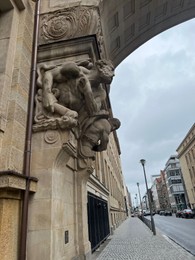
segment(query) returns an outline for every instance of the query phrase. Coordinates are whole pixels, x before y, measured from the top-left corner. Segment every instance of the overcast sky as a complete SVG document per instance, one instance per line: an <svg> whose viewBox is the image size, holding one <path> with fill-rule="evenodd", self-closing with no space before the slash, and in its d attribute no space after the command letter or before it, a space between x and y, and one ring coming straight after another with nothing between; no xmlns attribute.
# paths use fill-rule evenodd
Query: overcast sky
<svg viewBox="0 0 195 260"><path fill-rule="evenodd" d="M163 170L167 161L172 154L176 154L176 150L179 145L195 121L194 119L195 111L195 20L193 19L170 29L153 38L135 51L128 57L116 68L114 80L111 86L110 97L114 116L120 119L121 123L121 127L117 132L119 139L121 150L121 156L122 168L126 183L133 201L136 193L138 194L138 189L136 183L140 182L141 197L146 192L143 169L139 162L142 158L146 160L146 172L149 185L150 187L151 180L150 175L159 174L161 169Z"/></svg>

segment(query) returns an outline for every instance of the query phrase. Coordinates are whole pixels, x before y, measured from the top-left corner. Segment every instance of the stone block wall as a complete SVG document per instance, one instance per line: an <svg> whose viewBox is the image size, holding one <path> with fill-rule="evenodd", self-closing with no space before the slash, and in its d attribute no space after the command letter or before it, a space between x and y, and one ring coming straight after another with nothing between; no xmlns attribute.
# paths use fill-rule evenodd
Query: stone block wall
<svg viewBox="0 0 195 260"><path fill-rule="evenodd" d="M32 47L33 15L34 3L26 0L24 1L12 1L6 0L3 7L0 16L0 46L1 50L0 67L0 82L1 86L0 101L1 106L0 115L0 154L1 152L0 161L0 170L14 170L22 173L26 122L28 98L29 82Z"/></svg>

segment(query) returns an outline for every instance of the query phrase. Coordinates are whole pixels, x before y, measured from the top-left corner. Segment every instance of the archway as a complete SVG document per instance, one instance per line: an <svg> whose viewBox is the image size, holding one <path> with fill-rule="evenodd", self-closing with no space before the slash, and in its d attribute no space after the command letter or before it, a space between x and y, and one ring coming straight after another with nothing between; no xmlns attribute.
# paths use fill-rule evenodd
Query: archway
<svg viewBox="0 0 195 260"><path fill-rule="evenodd" d="M193 18L195 17L195 2L191 0L153 0L123 0L117 1L107 0L105 1L101 1L100 7L101 19L105 40L106 47L108 55L113 61L116 66L131 53L137 48L144 43L156 35L178 24Z"/></svg>

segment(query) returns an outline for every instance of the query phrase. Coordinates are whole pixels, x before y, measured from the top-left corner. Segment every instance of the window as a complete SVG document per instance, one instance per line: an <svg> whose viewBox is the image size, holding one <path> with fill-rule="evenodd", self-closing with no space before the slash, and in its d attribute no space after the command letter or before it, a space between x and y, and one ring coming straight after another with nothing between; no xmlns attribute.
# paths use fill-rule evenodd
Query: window
<svg viewBox="0 0 195 260"><path fill-rule="evenodd" d="M185 158L188 166L189 163L187 155L185 155Z"/></svg>
<svg viewBox="0 0 195 260"><path fill-rule="evenodd" d="M190 175L191 181L192 179L192 173L190 168L189 170Z"/></svg>
<svg viewBox="0 0 195 260"><path fill-rule="evenodd" d="M192 161L190 152L188 153L189 161L191 162Z"/></svg>
<svg viewBox="0 0 195 260"><path fill-rule="evenodd" d="M172 182L172 184L175 184L182 183L181 180L182 179L173 179Z"/></svg>
<svg viewBox="0 0 195 260"><path fill-rule="evenodd" d="M177 170L175 171L176 175L180 175L180 174L179 170Z"/></svg>
<svg viewBox="0 0 195 260"><path fill-rule="evenodd" d="M170 176L175 176L176 174L176 172L174 171L170 171Z"/></svg>
<svg viewBox="0 0 195 260"><path fill-rule="evenodd" d="M194 149L191 149L191 151L193 159L195 159Z"/></svg>
<svg viewBox="0 0 195 260"><path fill-rule="evenodd" d="M176 167L176 163L172 163L171 166L171 168L175 168Z"/></svg>

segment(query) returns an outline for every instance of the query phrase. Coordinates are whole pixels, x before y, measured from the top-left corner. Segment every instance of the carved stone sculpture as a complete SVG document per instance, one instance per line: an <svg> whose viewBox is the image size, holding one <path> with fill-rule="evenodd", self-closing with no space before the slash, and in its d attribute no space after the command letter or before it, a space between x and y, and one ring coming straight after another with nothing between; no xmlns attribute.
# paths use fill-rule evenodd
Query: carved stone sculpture
<svg viewBox="0 0 195 260"><path fill-rule="evenodd" d="M106 60L98 60L93 64L90 59L74 62L68 61L58 65L54 65L40 64L37 71L38 75L37 84L38 88L35 99L36 105L33 130L35 131L39 131L51 129L73 129L79 144L79 156L84 159L85 158L94 157L95 151L102 151L106 149L110 132L116 129L120 126L119 120L114 118L110 119L109 114L104 108L104 104L106 97L106 92L101 83L110 84L114 75L114 68L111 62Z"/></svg>
<svg viewBox="0 0 195 260"><path fill-rule="evenodd" d="M92 153L92 151L100 152L106 150L109 139L109 134L120 127L120 121L116 118L100 118L96 117L94 118L90 118L87 124L86 124L80 137L79 154L82 157L91 157Z"/></svg>
<svg viewBox="0 0 195 260"><path fill-rule="evenodd" d="M42 44L58 40L62 40L88 35L92 35L96 34L99 46L102 56L104 56L104 52L103 37L98 8L94 6L87 6L78 5L80 6L67 8L53 12L48 13L41 16L40 22L41 26L40 35L40 43Z"/></svg>

